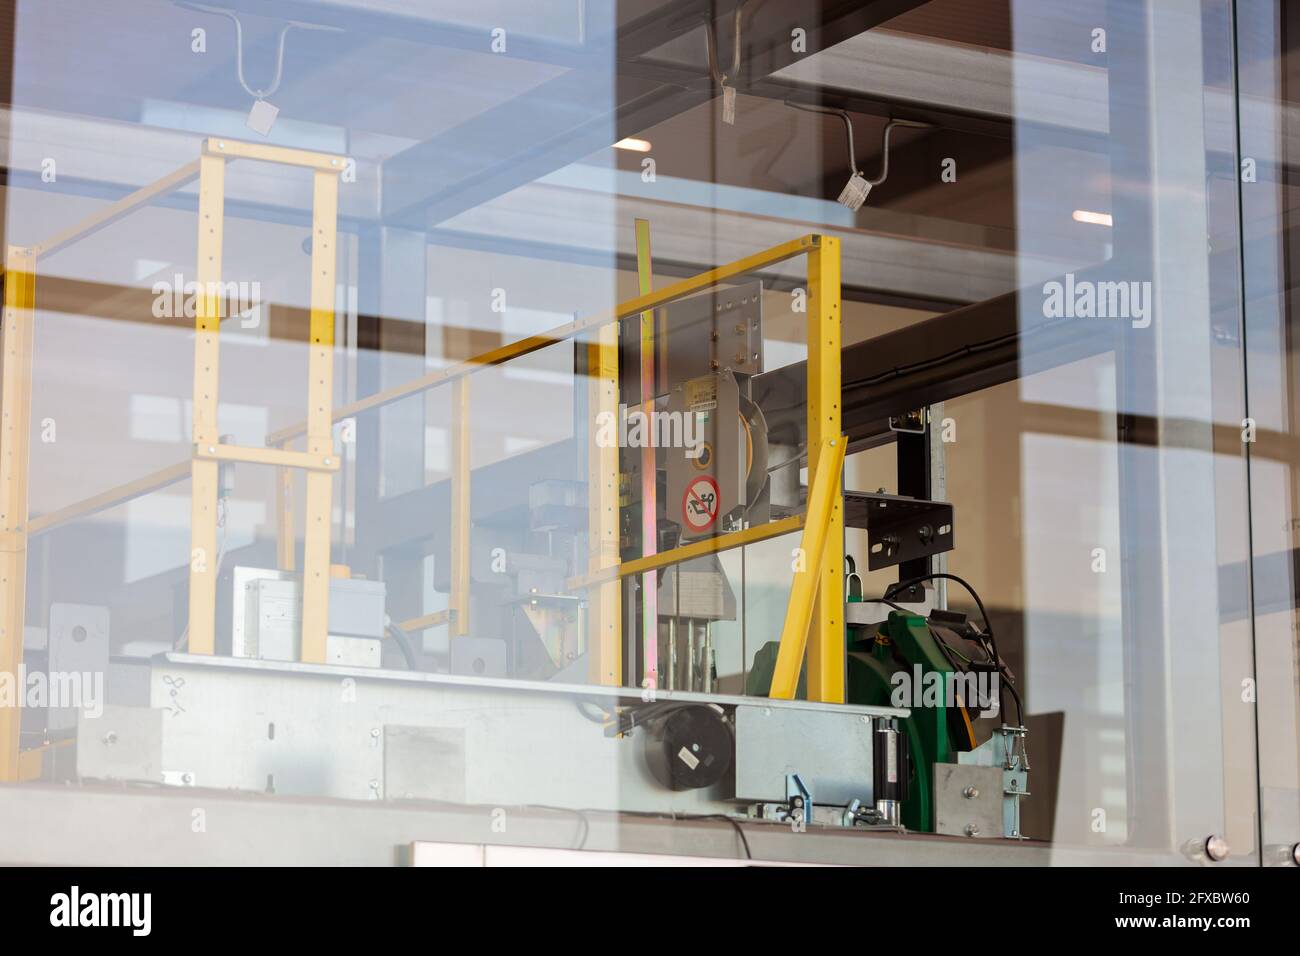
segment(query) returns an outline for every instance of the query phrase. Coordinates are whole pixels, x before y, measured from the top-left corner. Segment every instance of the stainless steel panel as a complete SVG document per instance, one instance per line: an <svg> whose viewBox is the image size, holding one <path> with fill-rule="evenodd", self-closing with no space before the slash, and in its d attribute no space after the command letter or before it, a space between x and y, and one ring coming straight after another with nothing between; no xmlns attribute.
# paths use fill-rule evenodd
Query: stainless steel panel
<svg viewBox="0 0 1300 956"><path fill-rule="evenodd" d="M736 708L735 796L744 801L785 802L787 774L798 774L812 793L813 804L846 806L856 798L869 805L873 799L872 719L847 712L833 705L823 705L821 710L786 711L766 704L747 704Z"/></svg>
<svg viewBox="0 0 1300 956"><path fill-rule="evenodd" d="M389 799L423 799L460 803L465 801L466 785L466 753L465 730L461 728L402 726L388 725L384 734L384 791Z"/></svg>
<svg viewBox="0 0 1300 956"><path fill-rule="evenodd" d="M89 718L83 715L77 724L76 743L76 770L78 778L125 781L162 782L162 731L163 711L144 707L106 706L100 718Z"/></svg>
<svg viewBox="0 0 1300 956"><path fill-rule="evenodd" d="M1001 838L1003 834L1003 783L1002 768L954 764L935 764L934 789L936 824L936 833L982 838Z"/></svg>
<svg viewBox="0 0 1300 956"><path fill-rule="evenodd" d="M656 782L643 761L641 731L619 740L578 710L578 699L612 704L614 698L641 701L639 690L388 671L167 654L153 663L152 704L169 711L164 724L164 767L189 771L201 786L362 799L389 797L386 781L416 793L431 783L420 767L401 768L385 756L388 727L425 728L463 733L463 756L417 757L429 772L458 776L457 762L463 758L464 801L501 807L524 804L710 814L736 808L728 783L697 791L668 791ZM905 714L889 709L774 701L752 710L768 713L774 736L751 741L756 749L780 750L785 760L809 772L824 801L837 793L833 779L855 795L870 798L870 714ZM659 692L656 700L744 702L744 697ZM837 767L811 767L796 756L811 752ZM784 798L783 777L777 776L778 794L762 788L761 796Z"/></svg>
<svg viewBox="0 0 1300 956"><path fill-rule="evenodd" d="M72 704L98 709L104 705L104 690L109 663L110 618L108 608L103 606L60 603L50 605L48 645L48 670L50 701L47 726L54 731L76 727L79 706L52 706L57 703Z"/></svg>

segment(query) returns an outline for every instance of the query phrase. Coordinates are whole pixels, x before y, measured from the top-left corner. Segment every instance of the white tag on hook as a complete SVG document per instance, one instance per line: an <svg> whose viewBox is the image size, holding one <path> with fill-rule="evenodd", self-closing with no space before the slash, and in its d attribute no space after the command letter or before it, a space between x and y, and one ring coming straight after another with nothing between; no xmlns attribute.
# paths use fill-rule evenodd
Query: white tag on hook
<svg viewBox="0 0 1300 956"><path fill-rule="evenodd" d="M723 97L722 110L722 119L725 124L730 125L735 125L736 117L736 91L734 87L723 85L722 88Z"/></svg>
<svg viewBox="0 0 1300 956"><path fill-rule="evenodd" d="M266 100L258 98L253 105L246 121L247 126L265 138L268 135L278 115L279 109Z"/></svg>
<svg viewBox="0 0 1300 956"><path fill-rule="evenodd" d="M862 207L871 189L871 184L859 173L854 173L838 197L837 201L851 210L856 211Z"/></svg>

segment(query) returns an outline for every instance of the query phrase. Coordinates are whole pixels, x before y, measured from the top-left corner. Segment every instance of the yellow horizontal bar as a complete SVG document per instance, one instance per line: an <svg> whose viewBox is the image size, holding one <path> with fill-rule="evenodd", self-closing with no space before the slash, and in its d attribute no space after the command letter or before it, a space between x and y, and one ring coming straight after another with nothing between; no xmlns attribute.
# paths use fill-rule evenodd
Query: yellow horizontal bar
<svg viewBox="0 0 1300 956"><path fill-rule="evenodd" d="M334 455L322 455L276 448L261 448L221 444L195 445L194 456L200 459L297 468L309 471L335 472L339 470L339 457Z"/></svg>
<svg viewBox="0 0 1300 956"><path fill-rule="evenodd" d="M185 480L191 477L191 462L186 460L106 491L61 509L30 518L27 528L29 534L33 535L72 521L88 516Z"/></svg>
<svg viewBox="0 0 1300 956"><path fill-rule="evenodd" d="M338 155L211 137L204 142L204 152L210 155L256 160L329 171L342 172L347 163L347 157Z"/></svg>
<svg viewBox="0 0 1300 956"><path fill-rule="evenodd" d="M449 623L452 616L449 610L442 610L400 622L397 626L404 632L412 632L443 625Z"/></svg>
<svg viewBox="0 0 1300 956"><path fill-rule="evenodd" d="M699 541L667 551L623 562L615 566L599 570L589 575L569 579L565 585L572 590L579 590L619 578L625 578L679 563L705 555L723 552L800 530L804 523L804 515L795 515L786 518Z"/></svg>
<svg viewBox="0 0 1300 956"><path fill-rule="evenodd" d="M810 234L734 262L677 282L619 304L612 310L560 326L549 331L504 345L457 364L337 408L333 413L335 422L392 403L470 374L480 368L498 365L565 341L610 322L621 320L674 302L732 279L809 252L821 243L820 235ZM280 445L306 432L306 422L273 432L266 441L270 445Z"/></svg>
<svg viewBox="0 0 1300 956"><path fill-rule="evenodd" d="M199 174L199 161L195 160L153 183L135 191L30 249L30 254L37 258L51 254L106 227L129 213L137 207L170 193L194 180Z"/></svg>

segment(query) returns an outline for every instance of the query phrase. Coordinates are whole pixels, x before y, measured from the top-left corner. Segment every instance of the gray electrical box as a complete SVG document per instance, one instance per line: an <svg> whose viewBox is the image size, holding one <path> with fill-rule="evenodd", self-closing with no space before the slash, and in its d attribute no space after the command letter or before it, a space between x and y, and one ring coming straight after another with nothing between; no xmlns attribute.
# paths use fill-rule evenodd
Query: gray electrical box
<svg viewBox="0 0 1300 956"><path fill-rule="evenodd" d="M300 660L302 591L300 582L279 572L268 572L266 576L237 575L236 623L233 651L234 656L286 661ZM326 649L326 663L350 666L379 667L381 662L381 643L385 628L386 589L384 583L358 579L335 578L330 581L329 631Z"/></svg>

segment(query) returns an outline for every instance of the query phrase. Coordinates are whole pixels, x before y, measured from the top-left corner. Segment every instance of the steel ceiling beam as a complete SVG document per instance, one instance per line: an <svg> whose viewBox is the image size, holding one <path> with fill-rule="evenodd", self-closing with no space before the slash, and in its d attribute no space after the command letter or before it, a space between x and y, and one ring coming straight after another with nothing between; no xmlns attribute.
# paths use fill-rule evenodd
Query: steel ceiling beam
<svg viewBox="0 0 1300 956"><path fill-rule="evenodd" d="M448 218L711 99L716 91L707 71L703 24L709 5L698 0L678 0L619 29L610 59L593 67L578 68L390 159L382 171L383 220L415 228L432 228ZM808 56L919 5L924 0L847 0L830 4L819 17L809 17L807 2L782 1L761 6L741 35L750 37L742 59L745 85L801 55L791 51L790 23L801 25L808 32ZM692 45L699 39L698 51L687 54L689 65L665 62L662 53L676 45ZM730 24L732 7L726 7L718 22ZM502 150L504 136L509 136L510 149ZM531 144L518 150L513 144Z"/></svg>

